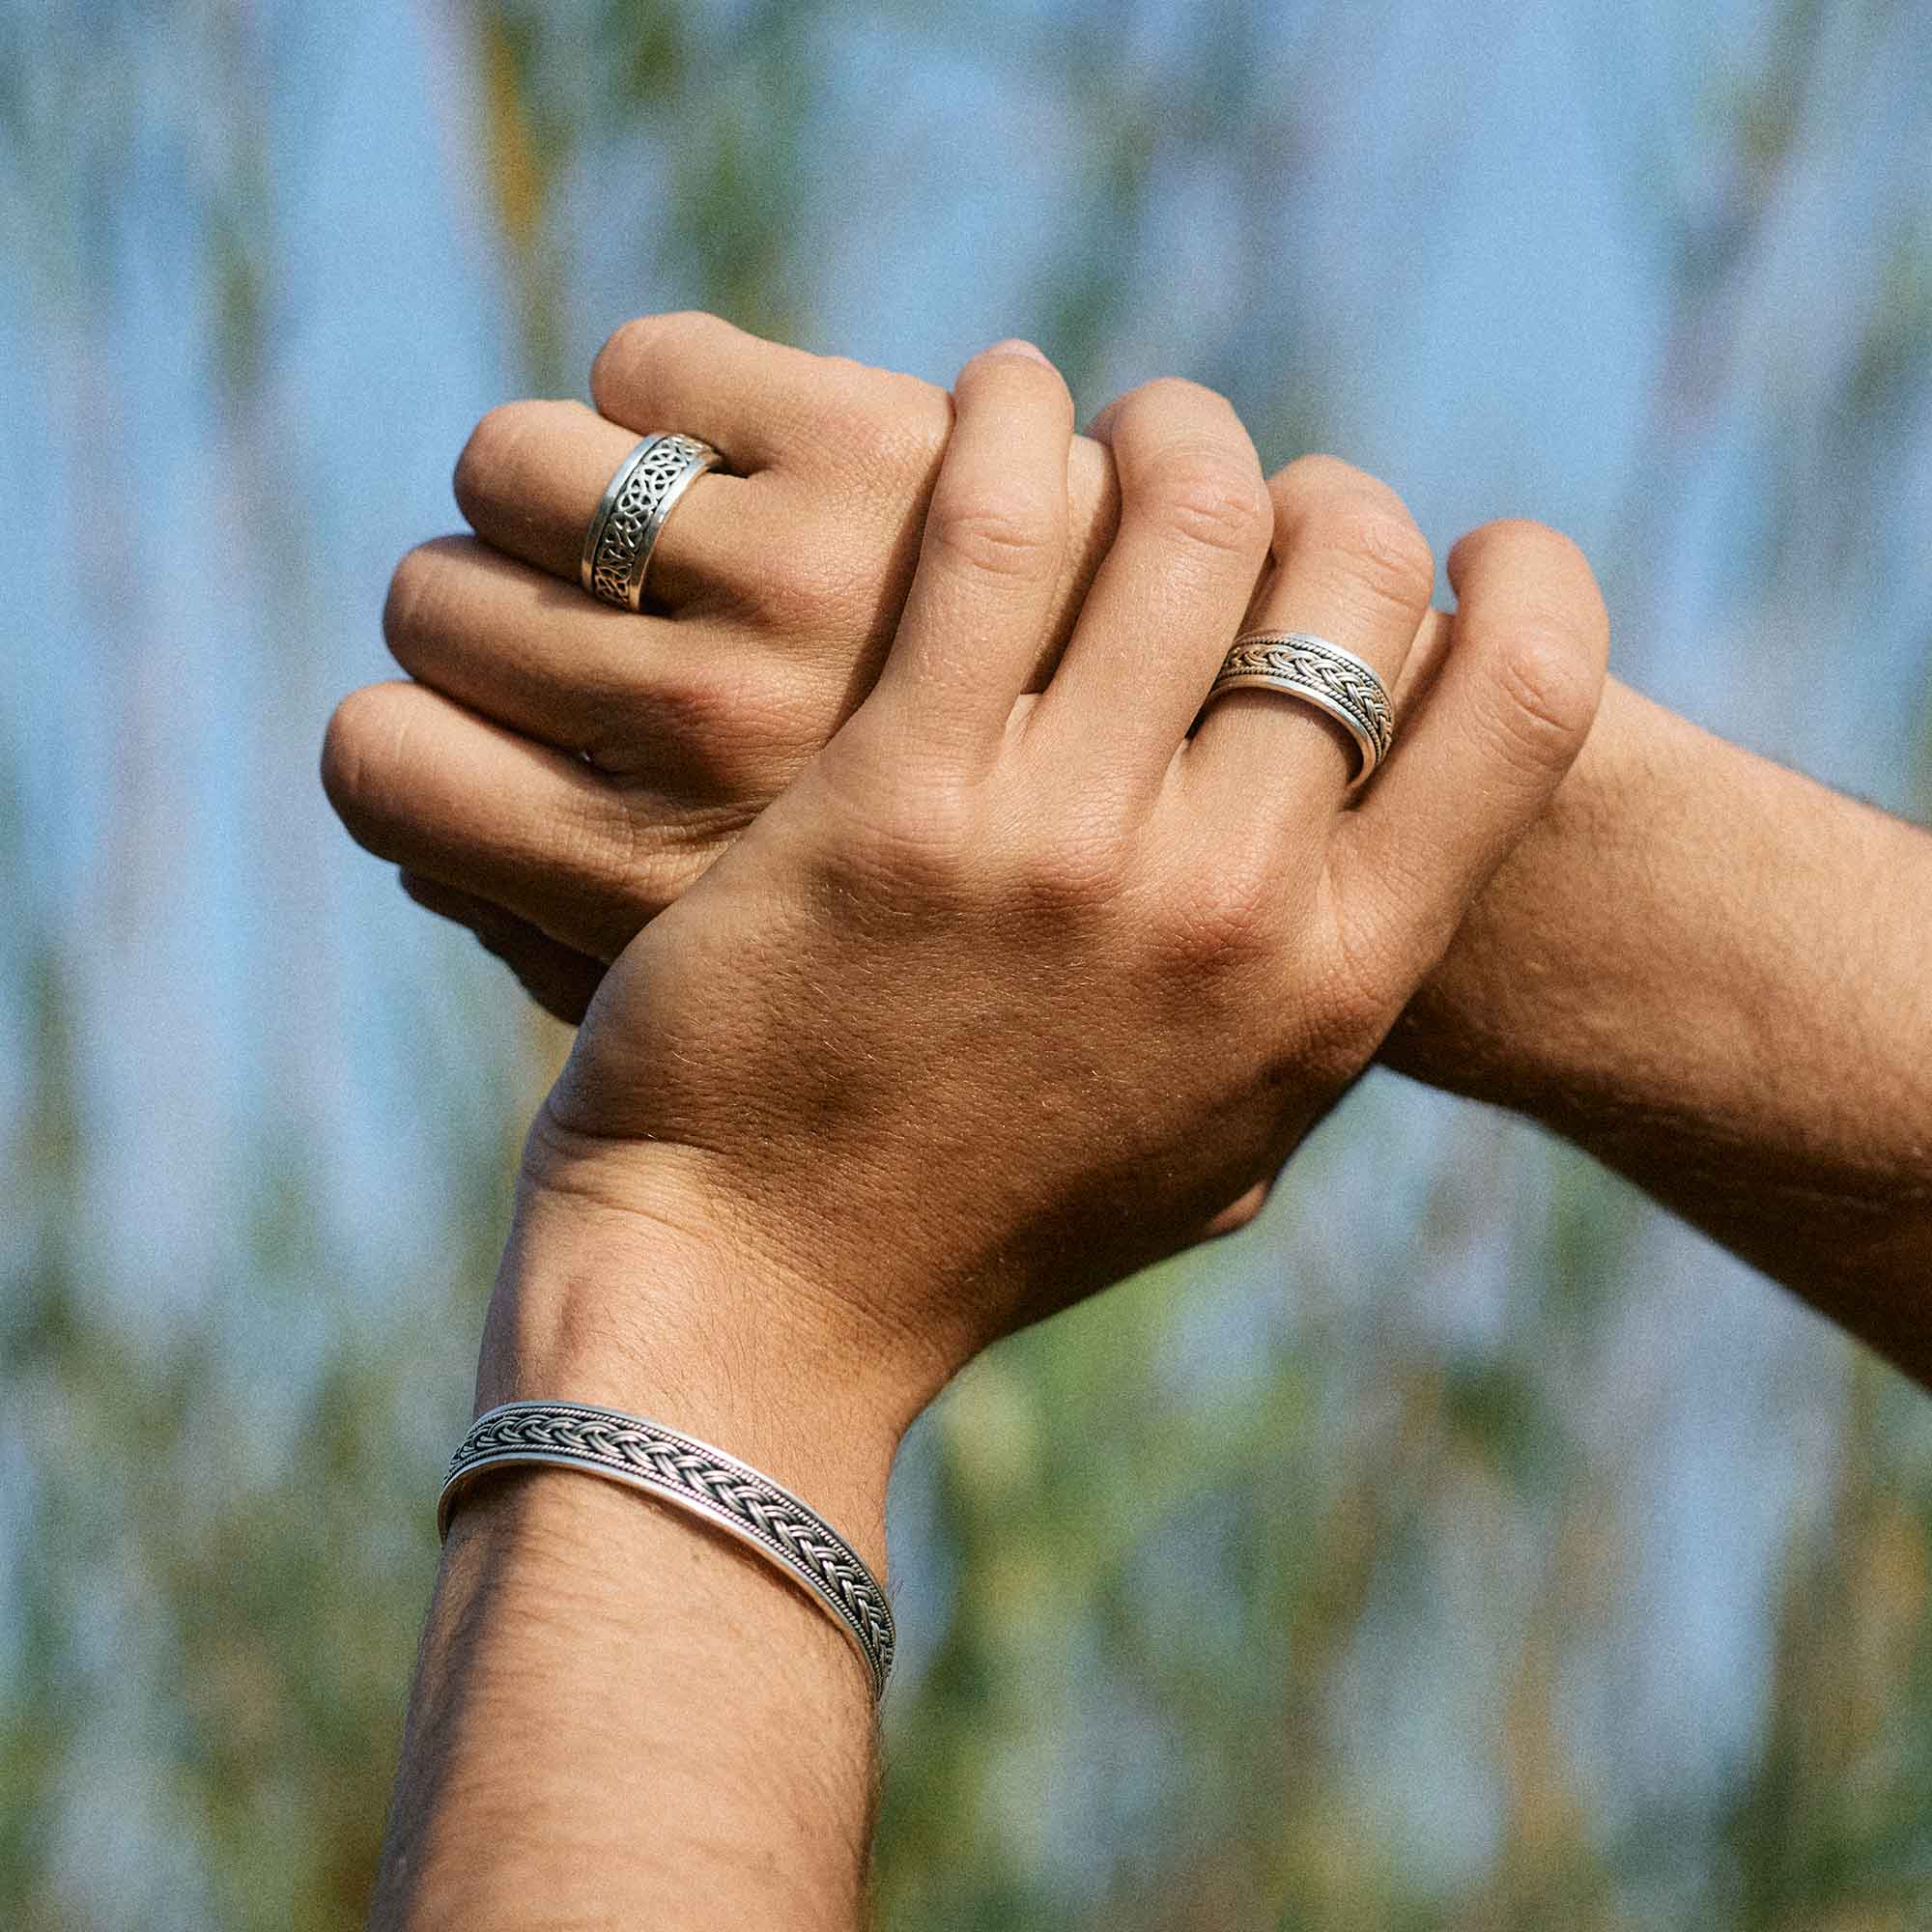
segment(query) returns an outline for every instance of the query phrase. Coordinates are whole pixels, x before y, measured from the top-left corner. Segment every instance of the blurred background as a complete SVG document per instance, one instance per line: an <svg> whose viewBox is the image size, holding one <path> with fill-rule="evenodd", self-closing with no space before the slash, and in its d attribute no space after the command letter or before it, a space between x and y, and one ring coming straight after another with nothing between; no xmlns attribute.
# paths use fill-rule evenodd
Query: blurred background
<svg viewBox="0 0 1932 1932"><path fill-rule="evenodd" d="M1066 367L1084 411L1153 373L1185 372L1232 395L1272 467L1320 444L1389 477L1436 545L1499 513L1556 522L1600 563L1623 677L1722 732L1901 811L1931 816L1932 9L1912 0L1463 0L906 3L0 0L0 1922L20 1928L334 1927L360 1922L434 1553L432 1495L462 1423L515 1143L558 1040L469 941L417 913L328 816L314 765L334 698L386 671L377 619L394 557L455 521L447 475L472 420L516 393L582 394L589 355L625 315L684 305L944 382L985 341L1028 333ZM1932 1405L1778 1293L1534 1129L1376 1074L1353 1094L1248 1236L1133 1284L984 1359L923 1422L899 1469L893 1525L905 1659L892 1700L877 1886L886 1927L1886 1928L1921 1924L1932 1887Z"/></svg>

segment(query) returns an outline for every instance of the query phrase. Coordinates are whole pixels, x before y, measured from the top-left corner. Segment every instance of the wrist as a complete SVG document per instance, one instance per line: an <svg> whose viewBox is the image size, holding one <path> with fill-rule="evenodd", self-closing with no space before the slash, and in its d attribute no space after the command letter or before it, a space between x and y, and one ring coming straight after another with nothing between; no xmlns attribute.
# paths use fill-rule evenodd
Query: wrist
<svg viewBox="0 0 1932 1932"><path fill-rule="evenodd" d="M824 1282L776 1263L738 1231L729 1213L679 1177L611 1196L581 1169L540 1154L525 1163L511 1234L490 1304L477 1378L477 1410L523 1399L581 1402L616 1408L708 1441L788 1488L835 1524L876 1570L882 1562L884 1492L898 1441L928 1395L894 1350L875 1348Z"/></svg>

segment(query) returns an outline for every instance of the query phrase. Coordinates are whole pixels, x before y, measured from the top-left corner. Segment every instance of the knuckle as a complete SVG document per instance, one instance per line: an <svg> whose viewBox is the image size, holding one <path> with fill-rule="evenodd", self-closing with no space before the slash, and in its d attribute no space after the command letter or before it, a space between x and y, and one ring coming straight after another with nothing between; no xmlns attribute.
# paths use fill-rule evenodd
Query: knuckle
<svg viewBox="0 0 1932 1932"><path fill-rule="evenodd" d="M1245 848L1220 849L1209 872L1193 880L1177 910L1168 950L1194 984L1223 975L1240 976L1278 953L1284 892L1280 867L1268 847L1256 841Z"/></svg>
<svg viewBox="0 0 1932 1932"><path fill-rule="evenodd" d="M1433 550L1397 495L1377 480L1330 459L1320 459L1319 482L1292 497L1284 535L1303 548L1320 550L1343 559L1351 578L1378 603L1416 612L1427 606L1435 590L1435 563Z"/></svg>
<svg viewBox="0 0 1932 1932"><path fill-rule="evenodd" d="M1495 627L1484 687L1486 710L1497 754L1515 768L1538 775L1561 772L1575 755L1595 718L1608 640L1608 620L1600 589L1583 552L1568 537L1545 524L1508 518L1483 526L1461 538L1450 554L1451 577L1465 593L1465 611L1475 612L1476 578L1512 586L1489 622Z"/></svg>
<svg viewBox="0 0 1932 1932"><path fill-rule="evenodd" d="M838 848L830 866L842 885L856 885L867 898L883 889L889 899L942 906L959 897L969 885L975 838L967 802L958 791L947 785L895 783L885 787L871 798L863 821Z"/></svg>
<svg viewBox="0 0 1932 1932"><path fill-rule="evenodd" d="M1375 477L1346 460L1324 451L1311 451L1294 458L1269 479L1269 492L1285 521L1292 522L1303 506L1346 486L1378 483Z"/></svg>
<svg viewBox="0 0 1932 1932"><path fill-rule="evenodd" d="M1115 903L1127 886L1129 853L1125 838L1103 827L1064 823L1058 836L1041 842L1029 858L1025 870L1025 894L1031 905L1058 920L1086 918Z"/></svg>
<svg viewBox="0 0 1932 1932"><path fill-rule="evenodd" d="M1173 444L1150 459L1144 476L1150 510L1170 535L1187 545L1231 555L1258 557L1265 547L1270 524L1269 506L1257 468L1237 451L1218 441L1194 440Z"/></svg>
<svg viewBox="0 0 1932 1932"><path fill-rule="evenodd" d="M1435 566L1432 548L1405 510L1396 503L1366 495L1338 509L1336 533L1350 560L1353 573L1377 600L1416 612L1428 605L1435 587Z"/></svg>
<svg viewBox="0 0 1932 1932"><path fill-rule="evenodd" d="M1562 772L1576 754L1594 721L1599 686L1593 652L1578 636L1574 621L1558 613L1529 613L1514 623L1496 654L1491 691L1491 717L1501 754L1531 772Z"/></svg>
<svg viewBox="0 0 1932 1932"><path fill-rule="evenodd" d="M393 699L393 687L376 685L355 690L338 703L326 727L320 761L321 781L330 804L356 841L375 849L371 842L387 814L381 809L400 752L404 724Z"/></svg>
<svg viewBox="0 0 1932 1932"><path fill-rule="evenodd" d="M816 766L812 780L821 838L813 841L811 865L836 895L849 895L857 905L901 910L919 906L942 908L967 889L980 845L978 795L938 765L908 762L902 736L874 706L865 707L833 738Z"/></svg>
<svg viewBox="0 0 1932 1932"><path fill-rule="evenodd" d="M1570 537L1548 526L1529 519L1504 518L1481 526L1463 536L1451 550L1451 565L1457 572L1493 551L1504 551L1522 563L1568 574L1594 584L1594 577L1583 552Z"/></svg>
<svg viewBox="0 0 1932 1932"><path fill-rule="evenodd" d="M617 326L593 357L590 379L591 394L600 404L626 386L646 379L654 362L668 354L694 351L726 325L719 318L701 311L686 310L634 317Z"/></svg>
<svg viewBox="0 0 1932 1932"><path fill-rule="evenodd" d="M1006 342L980 351L961 369L953 389L957 398L984 389L1028 409L1050 406L1070 414L1073 401L1063 375L1051 361L1021 353Z"/></svg>
<svg viewBox="0 0 1932 1932"><path fill-rule="evenodd" d="M1177 423L1191 423L1225 437L1246 435L1231 403L1217 391L1183 378L1160 376L1128 392L1116 404L1114 419L1117 434L1131 441L1142 436L1169 433Z"/></svg>
<svg viewBox="0 0 1932 1932"><path fill-rule="evenodd" d="M927 543L933 554L969 576L1034 583L1058 569L1058 554L1052 515L1044 504L1024 501L1009 495L1000 499L978 498L956 503L935 503L928 523Z"/></svg>
<svg viewBox="0 0 1932 1932"><path fill-rule="evenodd" d="M434 629L434 586L440 577L436 551L423 545L406 554L395 567L388 585L382 617L383 636L400 662L411 644Z"/></svg>
<svg viewBox="0 0 1932 1932"><path fill-rule="evenodd" d="M467 440L455 466L453 488L457 503L467 516L493 497L493 483L512 466L515 451L529 432L528 412L524 403L514 402L495 406L477 423Z"/></svg>

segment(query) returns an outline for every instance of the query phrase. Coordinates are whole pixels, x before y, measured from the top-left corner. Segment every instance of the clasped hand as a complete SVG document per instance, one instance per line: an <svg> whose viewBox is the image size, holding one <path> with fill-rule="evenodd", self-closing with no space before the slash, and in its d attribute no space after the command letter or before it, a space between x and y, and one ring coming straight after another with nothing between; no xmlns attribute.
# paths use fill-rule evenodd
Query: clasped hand
<svg viewBox="0 0 1932 1932"><path fill-rule="evenodd" d="M1584 741L1602 683L1606 627L1591 574L1566 542L1531 526L1492 526L1450 554L1457 614L1433 616L1434 558L1393 492L1333 459L1303 459L1270 486L1233 410L1193 384L1160 381L1117 403L1082 440L1059 374L1024 344L991 349L963 370L908 528L866 508L880 573L796 601L797 573L766 585L733 577L729 546L771 538L784 412L757 418L780 376L745 348L735 422L695 421L663 393L662 332L632 330L599 358L599 405L634 430L671 423L717 439L740 475L703 479L666 539L667 618L604 611L554 579L574 574L583 491L626 438L558 405L468 454L458 484L481 531L528 561L435 546L399 572L389 635L422 686L377 687L338 713L325 764L333 797L359 838L412 868L418 895L493 935L554 1007L588 1012L529 1143L520 1221L526 1233L579 1204L700 1264L709 1347L814 1362L837 1393L895 1430L986 1343L1181 1245L1258 1190L1363 1065ZM1264 692L1203 699L1243 624L1314 631L1369 661L1397 697L1395 750L1354 801L1347 738L1312 709ZM779 717L787 685L823 748L768 739L726 759L713 720ZM603 1327L626 1329L624 1283L589 1288ZM817 649L825 604L843 601L838 655ZM528 1307L497 1308L499 1338L527 1331ZM639 794L659 800L650 838L637 836ZM810 522L784 539L810 571Z"/></svg>

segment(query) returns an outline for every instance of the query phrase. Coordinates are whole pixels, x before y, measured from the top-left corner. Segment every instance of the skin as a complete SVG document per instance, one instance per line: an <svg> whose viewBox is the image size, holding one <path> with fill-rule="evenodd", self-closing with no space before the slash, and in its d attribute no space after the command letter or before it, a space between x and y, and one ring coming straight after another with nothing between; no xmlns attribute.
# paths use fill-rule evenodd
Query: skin
<svg viewBox="0 0 1932 1932"><path fill-rule="evenodd" d="M403 560L384 614L388 642L411 680L355 693L333 720L324 765L331 798L357 838L399 866L418 901L472 929L554 1013L579 1020L611 960L785 788L876 677L918 552L919 531L952 417L947 393L916 380L762 343L709 316L662 316L625 325L593 369L594 412L567 403L510 404L483 419L457 467L457 497L476 536L439 540ZM1932 1010L1919 938L1932 924L1932 840L1922 832L1720 742L1611 680L1585 748L1551 805L1491 884L1381 1047L1384 1062L1447 1089L1522 1111L1575 1140L1924 1380L1932 1380L1923 1284L1932 1277ZM574 588L581 535L606 480L638 433L667 423L708 437L743 474L703 479L676 509L653 561L653 617L602 610ZM1068 454L1066 542L1032 685L1050 668L1119 514L1105 416ZM1409 595L1432 562L1412 524L1372 488L1342 493L1378 598ZM1520 733L1528 756L1555 715L1546 687L1551 614L1528 602L1512 642L1517 705L1467 719L1467 729ZM1346 467L1305 457L1271 479L1277 555L1305 547L1307 507ZM1498 524L1467 535L1450 554L1451 582L1497 554L1562 541L1533 526ZM1446 616L1425 612L1396 697L1401 715L1428 689L1450 630ZM1298 731L1349 755L1340 731L1290 705ZM1390 783L1409 755L1406 724L1374 790ZM1253 1190L1208 1225L1238 1226L1261 1199ZM1425 843L1464 810L1444 793Z"/></svg>
<svg viewBox="0 0 1932 1932"><path fill-rule="evenodd" d="M1179 382L1137 390L1101 425L1119 480L1119 512L1068 627L1062 600L1073 548L1071 399L1037 350L1002 344L964 370L901 617L874 689L722 858L617 952L528 1141L512 1237L486 1323L478 1405L536 1394L608 1402L723 1444L807 1496L880 1566L886 1475L903 1429L951 1375L986 1344L1166 1252L1273 1172L1368 1060L1583 743L1602 684L1607 627L1593 578L1574 549L1542 531L1510 531L1451 560L1462 603L1405 718L1405 753L1352 808L1338 738L1299 707L1237 693L1196 718L1243 614L1345 639L1393 684L1411 658L1432 584L1425 553L1391 493L1340 464L1305 469L1290 497L1292 544L1263 580L1281 507L1226 402ZM867 1683L838 1630L767 1565L646 1496L539 1468L479 1487L458 1513L424 1640L373 1922L380 1926L852 1925L860 1923L874 1749Z"/></svg>

